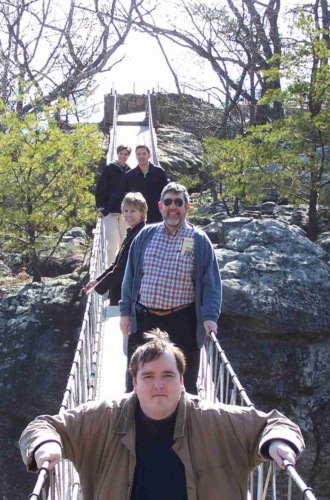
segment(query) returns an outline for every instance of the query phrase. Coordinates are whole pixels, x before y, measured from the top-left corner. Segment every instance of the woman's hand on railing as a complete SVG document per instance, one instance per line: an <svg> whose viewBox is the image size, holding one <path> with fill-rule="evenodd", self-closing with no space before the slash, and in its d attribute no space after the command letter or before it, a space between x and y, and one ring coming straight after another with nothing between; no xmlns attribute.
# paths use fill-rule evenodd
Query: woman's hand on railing
<svg viewBox="0 0 330 500"><path fill-rule="evenodd" d="M279 439L274 439L271 443L269 447L269 454L274 461L278 464L280 468L284 469L285 467L284 461L286 461L293 465L295 465L296 454L290 446L286 442Z"/></svg>
<svg viewBox="0 0 330 500"><path fill-rule="evenodd" d="M99 282L95 279L91 279L83 288L83 290L88 294L93 293L95 291L94 288L97 284Z"/></svg>
<svg viewBox="0 0 330 500"><path fill-rule="evenodd" d="M50 470L58 464L62 457L62 450L60 444L54 441L50 441L43 444L35 451L34 456L38 469L42 467L45 461L48 461L49 463L48 469Z"/></svg>

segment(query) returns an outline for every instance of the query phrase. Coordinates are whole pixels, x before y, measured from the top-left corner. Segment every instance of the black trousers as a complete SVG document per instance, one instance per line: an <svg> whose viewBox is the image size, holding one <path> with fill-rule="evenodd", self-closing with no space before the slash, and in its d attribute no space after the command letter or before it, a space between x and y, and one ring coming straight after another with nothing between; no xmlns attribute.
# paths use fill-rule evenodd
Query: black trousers
<svg viewBox="0 0 330 500"><path fill-rule="evenodd" d="M128 339L128 367L133 353L137 347L147 342L143 337L143 333L150 331L154 328L158 328L168 333L171 341L184 352L186 359L187 366L184 376L184 383L186 391L192 394L197 394L197 388L196 384L199 370L200 358L200 350L197 346L196 335L197 322L196 319L195 304L192 305L180 311L175 312L166 316L159 316L149 313L137 311L137 332L130 335ZM133 390L132 380L130 375L127 371L126 384L126 389L128 393Z"/></svg>

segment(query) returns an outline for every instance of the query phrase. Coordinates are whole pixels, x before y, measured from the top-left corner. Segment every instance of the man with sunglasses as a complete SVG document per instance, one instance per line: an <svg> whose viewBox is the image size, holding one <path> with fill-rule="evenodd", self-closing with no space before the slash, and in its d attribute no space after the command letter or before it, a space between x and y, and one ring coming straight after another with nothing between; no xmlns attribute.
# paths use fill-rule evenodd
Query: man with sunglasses
<svg viewBox="0 0 330 500"><path fill-rule="evenodd" d="M183 185L172 182L164 186L158 206L163 219L162 223L147 226L141 231L132 244L122 286L122 297L120 303L120 326L124 336L128 338L128 366L135 348L144 343L143 333L157 327L167 332L172 342L182 349L186 357L187 363L185 378L186 391L197 395L196 383L199 369L200 350L204 343L206 335L211 331L217 332L217 323L220 312L221 300L221 284L218 266L212 244L204 232L186 221L186 217L190 207L189 193ZM127 375L127 392L132 390L132 379Z"/></svg>

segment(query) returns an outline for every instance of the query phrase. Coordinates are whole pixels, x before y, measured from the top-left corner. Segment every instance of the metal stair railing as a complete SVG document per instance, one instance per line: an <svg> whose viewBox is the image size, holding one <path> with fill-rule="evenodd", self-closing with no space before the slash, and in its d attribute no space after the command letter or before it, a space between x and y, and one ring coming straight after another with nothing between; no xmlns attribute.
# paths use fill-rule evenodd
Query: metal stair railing
<svg viewBox="0 0 330 500"><path fill-rule="evenodd" d="M150 137L150 148L152 156L152 160L154 164L155 165L159 166L160 165L158 157L157 148L157 140L153 122L152 113L152 109L150 92L149 90L147 95L148 111L148 122Z"/></svg>
<svg viewBox="0 0 330 500"><path fill-rule="evenodd" d="M200 397L214 402L219 401L223 403L251 407L255 406L251 401L233 369L222 348L214 332L211 332L211 335L201 353L201 366L199 382L199 391ZM286 475L278 472L282 472L275 462L264 463L258 466L251 474L249 480L249 493L248 500L264 500L269 499L276 500L279 490L281 491L281 499L285 498L288 500L295 498L300 498L308 500L316 500L313 490L305 484L293 465L286 461L284 463ZM295 487L295 497L293 497L293 487ZM298 490L301 492L302 496L297 496Z"/></svg>
<svg viewBox="0 0 330 500"><path fill-rule="evenodd" d="M107 164L110 164L115 158L115 149L117 142L117 132L118 110L118 102L117 93L118 92L114 91L114 103L113 114L112 127L110 131L110 139L109 148L107 154Z"/></svg>
<svg viewBox="0 0 330 500"><path fill-rule="evenodd" d="M59 411L60 415L64 411L75 407L87 401L95 399L95 387L101 335L103 322L103 297L95 293L87 295L87 301L82 325L73 361ZM43 467L39 470L37 480L33 491L28 498L35 500L76 500L81 499L79 477L71 462L63 460L53 470L49 471L49 462L44 462ZM90 278L93 279L104 271L104 230L101 216L94 231L94 238L90 262Z"/></svg>

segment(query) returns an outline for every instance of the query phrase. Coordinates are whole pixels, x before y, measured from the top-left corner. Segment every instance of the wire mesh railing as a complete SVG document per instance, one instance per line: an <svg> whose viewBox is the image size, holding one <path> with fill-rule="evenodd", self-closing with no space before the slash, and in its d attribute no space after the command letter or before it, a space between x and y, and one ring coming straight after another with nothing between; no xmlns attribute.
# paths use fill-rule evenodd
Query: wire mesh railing
<svg viewBox="0 0 330 500"><path fill-rule="evenodd" d="M201 366L199 382L199 391L200 397L214 402L219 401L226 404L253 407L255 406L250 399L232 367L214 332L211 332L211 335L201 353ZM275 462L262 463L251 473L249 481L249 495L248 500L264 500L268 499L275 500L278 498L292 500L295 498L302 498L308 500L316 500L313 490L305 484L293 465L286 461L284 463L286 475L281 470ZM281 497L278 497L280 491Z"/></svg>
<svg viewBox="0 0 330 500"><path fill-rule="evenodd" d="M148 92L147 96L148 102L148 122L150 137L150 149L152 156L152 160L154 164L158 166L159 164L158 154L157 149L157 140L153 122L152 110L151 95L149 91Z"/></svg>
<svg viewBox="0 0 330 500"><path fill-rule="evenodd" d="M101 330L102 311L103 307L101 298L96 294L90 294L88 300L81 333L61 406L60 412L95 398L95 380L97 369L99 338ZM218 340L215 334L211 333L201 354L201 366L199 382L199 389L200 397L214 402L219 401L223 403L244 406L254 406L240 382ZM263 463L252 472L249 479L249 490L247 500L274 500L278 498L292 500L300 498L308 500L316 500L313 490L302 479L293 465L286 461L284 462L286 474L273 462ZM81 500L79 478L72 464L64 459L53 471L48 471L48 462L45 462L39 472L38 477L34 490L28 499L41 500ZM93 249L91 263L91 276L96 276L102 269L102 264L97 258L93 258L93 254L96 248L102 248L102 231L98 227L95 235L96 241ZM91 347L82 348L89 340ZM85 364L89 358L90 370ZM88 380L88 385L84 384Z"/></svg>
<svg viewBox="0 0 330 500"><path fill-rule="evenodd" d="M115 149L117 142L117 132L118 110L118 102L117 93L118 92L114 91L113 98L113 111L112 126L110 132L110 137L109 146L107 154L107 163L110 164L115 158Z"/></svg>
<svg viewBox="0 0 330 500"><path fill-rule="evenodd" d="M95 399L95 389L101 332L103 321L103 298L98 294L88 294L86 306L81 329L63 398L60 406L59 413L77 406L87 401ZM70 461L64 460L51 471L48 470L49 464L46 460L38 473L38 477L33 491L27 498L35 500L75 500L80 498L80 488L78 475ZM90 262L90 276L92 280L104 271L104 234L102 220L100 216L94 231L94 238Z"/></svg>

